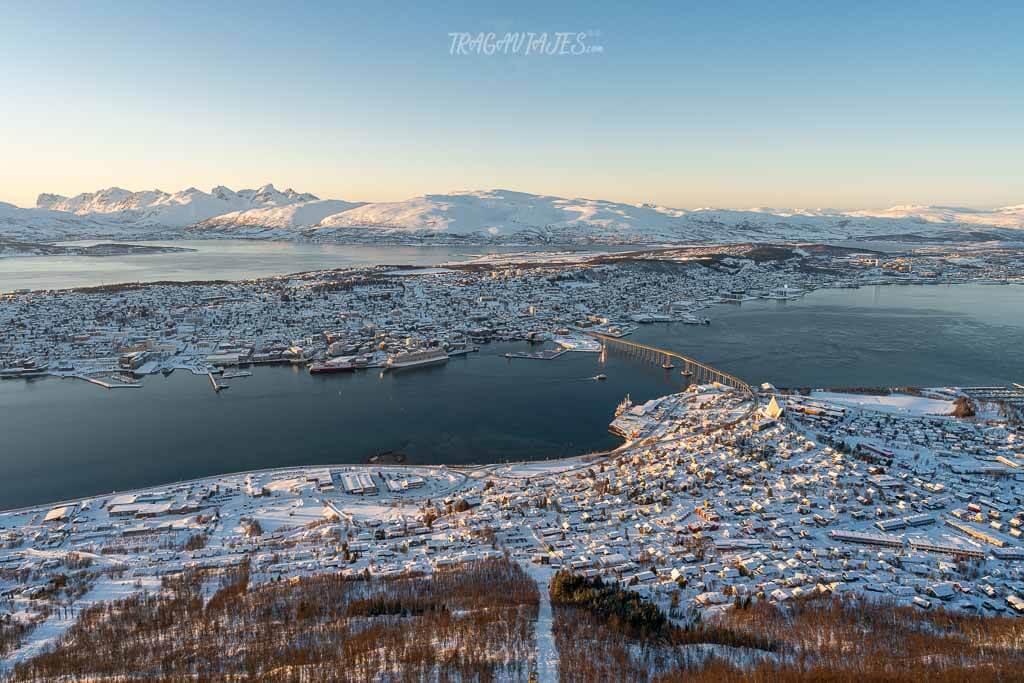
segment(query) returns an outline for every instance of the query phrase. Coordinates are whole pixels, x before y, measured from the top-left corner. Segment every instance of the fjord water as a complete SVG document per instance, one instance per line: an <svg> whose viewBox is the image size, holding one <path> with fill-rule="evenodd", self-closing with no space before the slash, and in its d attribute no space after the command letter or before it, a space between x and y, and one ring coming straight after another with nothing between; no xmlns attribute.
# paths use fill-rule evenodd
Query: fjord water
<svg viewBox="0 0 1024 683"><path fill-rule="evenodd" d="M0 461L0 509L241 470L301 464L361 463L374 454L395 450L406 455L409 463L469 464L566 456L614 447L620 442L606 430L617 404L627 392L639 400L678 391L685 386L679 374L612 355L573 352L553 361L505 359L501 353L529 348L526 343L486 345L481 352L453 359L446 365L382 373L378 368L349 374L311 375L303 368L288 366L255 367L253 376L230 381L230 390L215 394L206 379L183 371L147 377L143 389L106 390L79 380L0 381L0 418L5 436ZM605 382L592 379L599 372L609 375Z"/></svg>
<svg viewBox="0 0 1024 683"><path fill-rule="evenodd" d="M853 289L819 290L793 302L761 300L715 306L707 313L713 322L710 326L650 325L642 327L631 339L675 350L731 372L752 383L770 382L787 387L857 387L1006 385L1024 381L1024 285L971 285L871 286Z"/></svg>
<svg viewBox="0 0 1024 683"><path fill-rule="evenodd" d="M477 463L557 457L610 448L618 441L606 431L616 405L627 392L639 401L683 388L679 375L617 355L570 353L552 361L506 360L500 353L528 348L526 344L499 344L441 366L394 373L366 371L349 375L310 376L303 368L256 367L252 377L232 381L230 390L214 395L206 379L183 372L147 378L143 389L109 391L77 380L4 381L0 383L0 509L247 469L300 464L357 463L389 449L406 454L410 463ZM697 357L754 383L769 381L781 386L1003 385L1024 380L1024 287L960 285L956 286L892 286L820 291L791 302L759 301L710 308L711 325L646 325L630 338ZM606 382L589 380L599 372L609 375Z"/></svg>
<svg viewBox="0 0 1024 683"><path fill-rule="evenodd" d="M44 256L0 258L0 293L22 289L63 289L135 282L173 281L177 282L248 279L325 269L387 264L426 266L449 262L467 261L485 254L536 251L540 247L461 246L370 246L255 240L191 240L124 242L90 240L60 243L65 246L89 246L102 243L190 249L186 252L142 254L126 254L97 257L67 256ZM573 247L574 251L617 251L625 247Z"/></svg>

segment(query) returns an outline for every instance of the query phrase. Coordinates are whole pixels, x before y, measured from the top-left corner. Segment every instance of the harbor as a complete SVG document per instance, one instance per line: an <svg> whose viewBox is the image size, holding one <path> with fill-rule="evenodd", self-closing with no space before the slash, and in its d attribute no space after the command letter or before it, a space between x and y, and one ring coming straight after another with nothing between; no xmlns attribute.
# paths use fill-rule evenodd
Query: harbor
<svg viewBox="0 0 1024 683"><path fill-rule="evenodd" d="M505 357L538 353L543 346L526 342L493 342L455 362L402 372L363 371L324 375L310 374L305 366L284 363L225 369L217 383L231 382L231 391L214 393L205 372L194 370L145 376L141 392L104 391L99 385L46 378L0 382L0 409L4 410L7 452L20 455L4 462L13 482L30 482L42 500L67 498L82 490L105 491L192 476L285 463L359 463L384 450L404 453L410 463L468 463L551 458L607 449L618 443L605 429L616 407L628 393L635 403L690 385L680 354L749 381L770 381L779 386L1006 386L1024 375L1024 359L998 351L1024 334L1016 287L963 286L944 288L874 288L819 290L793 302L758 301L709 309L712 325L642 325L622 341L671 351L671 369L662 368L666 355L655 352L558 353L551 362L535 363ZM877 338L862 334L870 326L880 335L904 339L909 348L879 354ZM24 500L28 486L0 484L0 499ZM89 424L90 442L77 440L70 424ZM155 454L143 464L136 458L139 443ZM95 476L85 474L76 463L95 463ZM252 373L248 377L230 381L231 373Z"/></svg>
<svg viewBox="0 0 1024 683"><path fill-rule="evenodd" d="M106 391L95 384L51 378L0 383L0 408L5 416L4 481L0 481L0 499L11 505L126 489L237 470L290 465L362 463L383 452L402 452L406 463L466 465L563 457L613 448L621 442L606 430L616 405L627 393L640 400L685 387L681 377L666 377L663 370L611 354L602 364L600 354L569 353L550 363L509 362L502 354L529 348L525 343L492 344L469 356L440 365L394 371L371 370L327 375L311 374L302 366L270 365L253 368L249 377L232 380L228 391L214 392L208 376L184 372L151 375L141 380L142 391ZM80 439L80 425L88 425L90 439ZM598 373L608 376L603 382L592 380ZM218 385L226 381L214 373Z"/></svg>

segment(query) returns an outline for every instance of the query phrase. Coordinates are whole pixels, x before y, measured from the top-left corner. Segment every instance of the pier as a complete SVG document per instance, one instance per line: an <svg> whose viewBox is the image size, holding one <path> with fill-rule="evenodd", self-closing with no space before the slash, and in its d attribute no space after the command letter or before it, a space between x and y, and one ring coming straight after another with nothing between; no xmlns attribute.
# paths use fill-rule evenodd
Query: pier
<svg viewBox="0 0 1024 683"><path fill-rule="evenodd" d="M552 360L561 356L570 351L564 348L560 348L556 350L545 350L537 352L509 352L502 354L504 358L515 359L546 360Z"/></svg>
<svg viewBox="0 0 1024 683"><path fill-rule="evenodd" d="M97 378L81 375L73 375L76 377L83 380L102 387L106 389L133 388L140 388L143 384L136 382L134 383L128 382L117 384L106 382Z"/></svg>
<svg viewBox="0 0 1024 683"><path fill-rule="evenodd" d="M226 387L225 385L220 385L216 380L212 372L208 372L207 375L212 386L214 391L218 393Z"/></svg>

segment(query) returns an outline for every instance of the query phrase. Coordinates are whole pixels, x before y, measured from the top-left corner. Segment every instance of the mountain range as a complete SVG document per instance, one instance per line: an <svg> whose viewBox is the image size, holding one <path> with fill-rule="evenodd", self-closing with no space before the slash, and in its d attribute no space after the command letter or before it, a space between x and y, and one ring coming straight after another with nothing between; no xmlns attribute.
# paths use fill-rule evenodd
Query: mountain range
<svg viewBox="0 0 1024 683"><path fill-rule="evenodd" d="M281 191L269 184L257 189L232 190L219 185L207 193L192 187L172 194L157 190L135 192L115 187L69 197L41 193L34 208L21 208L0 201L0 237L40 242L77 239L216 238L300 239L332 241L520 241L638 243L702 241L805 241L891 235L934 235L949 232L1024 229L1024 204L988 210L945 206L898 206L883 210L843 211L824 209L679 209L647 204L630 204L583 198L572 199L506 190L468 191L426 195L398 202L366 202L326 199L288 189Z"/></svg>

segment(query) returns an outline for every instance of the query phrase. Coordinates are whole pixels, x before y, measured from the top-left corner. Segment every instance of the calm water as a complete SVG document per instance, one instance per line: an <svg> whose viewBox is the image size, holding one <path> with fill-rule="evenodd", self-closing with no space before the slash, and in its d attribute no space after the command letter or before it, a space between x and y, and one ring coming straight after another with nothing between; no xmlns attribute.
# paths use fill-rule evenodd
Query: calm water
<svg viewBox="0 0 1024 683"><path fill-rule="evenodd" d="M817 291L794 302L758 301L716 306L708 311L711 326L653 325L643 326L632 338L660 347L671 348L736 374L751 383L771 382L783 387L984 385L1024 382L1024 286L940 285L936 286L881 286Z"/></svg>
<svg viewBox="0 0 1024 683"><path fill-rule="evenodd" d="M253 377L231 380L231 389L215 395L206 379L185 372L147 377L143 389L106 390L79 380L0 381L0 425L4 434L0 454L0 509L239 470L297 464L356 463L385 450L405 452L410 463L478 463L563 456L610 448L620 442L606 430L617 404L627 392L639 400L677 391L684 386L679 375L612 355L603 364L599 354L568 353L553 361L507 360L500 353L529 348L524 344L487 345L482 351L440 366L380 374L380 370L312 377L305 369L277 366L256 367ZM586 379L603 372L609 376L605 382Z"/></svg>
<svg viewBox="0 0 1024 683"><path fill-rule="evenodd" d="M192 252L98 257L58 256L0 258L0 293L20 289L59 289L131 282L221 280L237 280L324 269L383 264L395 264L428 266L446 262L467 261L484 254L532 251L539 249L524 247L435 247L367 246L244 240L179 240L166 242L155 241L130 243L141 245L190 248ZM90 240L60 244L84 246L115 242ZM615 247L596 249L574 248L578 251L615 251Z"/></svg>
<svg viewBox="0 0 1024 683"><path fill-rule="evenodd" d="M313 377L303 370L279 367L257 368L253 377L234 380L229 391L214 395L205 378L184 373L146 378L144 389L107 391L78 380L0 381L0 509L225 472L282 465L361 462L377 451L400 450L414 463L469 463L554 457L608 448L618 441L605 431L618 401L628 392L638 401L682 388L679 376L610 353L603 364L597 354L567 354L553 361L508 361L499 354L525 345L487 345L481 352L439 367L382 375L378 371ZM755 383L769 381L786 386L1001 384L1024 381L1024 287L969 285L928 287L880 287L816 292L796 302L753 302L713 307L711 326L653 325L643 326L632 338L698 357ZM609 375L605 383L585 380L600 371Z"/></svg>

